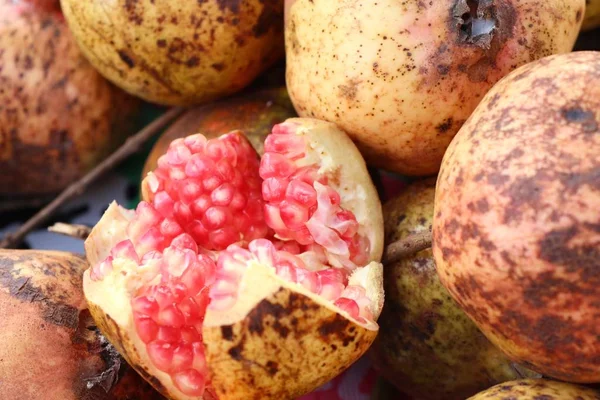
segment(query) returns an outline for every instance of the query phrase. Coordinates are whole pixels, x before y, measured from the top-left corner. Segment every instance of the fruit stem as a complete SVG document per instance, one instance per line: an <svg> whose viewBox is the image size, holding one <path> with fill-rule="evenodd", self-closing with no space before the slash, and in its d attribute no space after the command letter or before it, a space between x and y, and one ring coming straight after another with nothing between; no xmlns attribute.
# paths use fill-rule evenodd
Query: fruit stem
<svg viewBox="0 0 600 400"><path fill-rule="evenodd" d="M392 243L387 246L383 256L383 264L392 264L412 255L420 251L431 247L432 243L432 232L429 230L413 234L412 234Z"/></svg>
<svg viewBox="0 0 600 400"><path fill-rule="evenodd" d="M123 145L80 179L69 186L51 202L28 220L14 233L10 233L5 236L0 243L0 248L4 249L13 247L19 245L28 233L43 223L49 218L63 205L68 201L80 195L98 178L112 169L131 155L138 151L145 142L154 136L164 127L170 122L181 114L185 109L181 107L172 108L134 135L128 138Z"/></svg>
<svg viewBox="0 0 600 400"><path fill-rule="evenodd" d="M60 222L48 227L48 231L55 233L61 234L67 236L77 239L86 240L91 232L91 227L84 225L72 224L60 223Z"/></svg>

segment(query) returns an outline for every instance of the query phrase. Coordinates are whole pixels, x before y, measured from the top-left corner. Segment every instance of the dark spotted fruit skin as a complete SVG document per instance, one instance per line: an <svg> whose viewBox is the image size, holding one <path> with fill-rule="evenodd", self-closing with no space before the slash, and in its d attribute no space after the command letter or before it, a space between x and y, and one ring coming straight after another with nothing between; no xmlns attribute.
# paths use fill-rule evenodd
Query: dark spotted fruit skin
<svg viewBox="0 0 600 400"><path fill-rule="evenodd" d="M204 103L235 93L248 85L262 72L283 56L283 0L113 0L60 0L67 21L85 55L102 74L120 87L150 102L168 105L190 105Z"/></svg>
<svg viewBox="0 0 600 400"><path fill-rule="evenodd" d="M418 400L462 400L494 384L522 377L508 358L492 345L451 297L438 278L431 249L425 249L396 263L386 265L384 269L384 286L386 298L382 314L379 319L380 331L370 351L376 367L382 375L403 392ZM391 243L412 234L431 229L433 216L436 178L430 178L410 185L398 196L387 202L383 208L385 225L386 243Z"/></svg>
<svg viewBox="0 0 600 400"><path fill-rule="evenodd" d="M87 308L82 289L82 275L88 265L83 257L63 252L28 250L1 250L0 255L0 345L0 388L2 400L46 399L51 400L165 400L131 368L121 358L99 333Z"/></svg>
<svg viewBox="0 0 600 400"><path fill-rule="evenodd" d="M567 383L543 379L524 379L496 385L468 399L469 400L571 400L600 400L600 392L595 390Z"/></svg>
<svg viewBox="0 0 600 400"><path fill-rule="evenodd" d="M437 173L444 153L451 140L488 90L501 78L519 66L548 55L571 51L581 25L585 9L585 0L372 0L350 1L312 0L286 0L286 53L287 83L291 98L300 116L308 116L334 122L352 137L370 165L406 175L428 176Z"/></svg>
<svg viewBox="0 0 600 400"><path fill-rule="evenodd" d="M497 84L487 95L452 143L445 155L437 185L433 231L433 250L440 278L455 299L490 339L513 359L547 376L563 380L583 383L600 382L600 52L575 52L570 54L549 57L520 68Z"/></svg>
<svg viewBox="0 0 600 400"><path fill-rule="evenodd" d="M60 12L57 2L15 2L11 0L0 0L0 172L0 196L56 194L95 166L134 130L133 117L140 103L104 79L87 61L81 53Z"/></svg>

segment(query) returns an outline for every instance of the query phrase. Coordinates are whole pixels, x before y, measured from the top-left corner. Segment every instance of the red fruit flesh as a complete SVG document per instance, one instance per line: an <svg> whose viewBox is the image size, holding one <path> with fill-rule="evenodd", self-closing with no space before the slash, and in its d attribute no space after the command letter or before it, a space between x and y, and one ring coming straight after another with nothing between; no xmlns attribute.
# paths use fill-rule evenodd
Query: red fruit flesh
<svg viewBox="0 0 600 400"><path fill-rule="evenodd" d="M236 304L239 284L248 265L255 262L272 268L278 276L324 298L359 322L373 321L370 302L363 287L349 284L349 275L368 261L369 243L352 212L343 208L340 196L327 182L334 178L320 173L320 165L308 157L307 145L301 135L296 135L294 124L282 124L275 127L265 143L265 154L260 163L250 144L238 133L230 133L209 141L200 135L175 140L158 162L158 168L145 179L143 185L147 201L141 201L127 227L127 239L114 246L106 258L91 269L91 280L99 280L112 271L114 262L125 263L143 276L142 283L134 287L131 303L136 330L154 366L169 375L174 385L186 396L200 396L209 384L201 334L204 316L208 307L215 310L227 310Z"/></svg>

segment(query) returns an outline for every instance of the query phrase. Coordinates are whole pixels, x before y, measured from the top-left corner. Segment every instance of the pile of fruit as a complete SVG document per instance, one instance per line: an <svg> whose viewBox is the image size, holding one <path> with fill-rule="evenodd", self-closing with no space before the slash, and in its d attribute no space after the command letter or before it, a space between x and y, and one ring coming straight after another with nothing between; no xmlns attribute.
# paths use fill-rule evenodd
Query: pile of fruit
<svg viewBox="0 0 600 400"><path fill-rule="evenodd" d="M368 359L380 379L371 399L454 400L474 399L600 400L600 0L589 0L0 0L0 203L53 197L83 178L132 136L137 120L147 107L186 107L186 112L159 137L147 155L139 185L139 200L132 209L113 201L84 238L84 254L44 250L0 249L0 396L3 400L300 399ZM596 49L579 50L577 39L587 35ZM341 400L364 398L354 392Z"/></svg>

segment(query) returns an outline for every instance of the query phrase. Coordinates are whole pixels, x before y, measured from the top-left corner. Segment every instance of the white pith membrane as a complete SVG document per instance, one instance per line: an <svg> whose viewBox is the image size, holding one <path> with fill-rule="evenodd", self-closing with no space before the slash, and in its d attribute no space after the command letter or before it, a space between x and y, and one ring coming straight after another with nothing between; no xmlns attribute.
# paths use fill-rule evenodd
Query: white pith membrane
<svg viewBox="0 0 600 400"><path fill-rule="evenodd" d="M92 267L83 279L88 300L99 305L120 327L136 333L147 354L139 354L156 367L160 382L168 380L185 396L200 397L210 385L202 340L202 327L208 312L207 324L234 323L243 318L272 288L252 281L253 270L277 276L279 285L303 294L371 330L379 329L375 321L382 308L381 271L382 233L380 215L362 207L369 193L359 184L352 184L352 175L359 167L342 168L326 148L336 145L335 131L332 137L315 135L310 128L292 120L276 126L265 142L265 153L260 162L251 146L239 132L233 132L207 142L201 134L175 140L143 183L144 197L134 212L112 203L86 241L86 253ZM242 292L244 301L238 301Z"/></svg>

